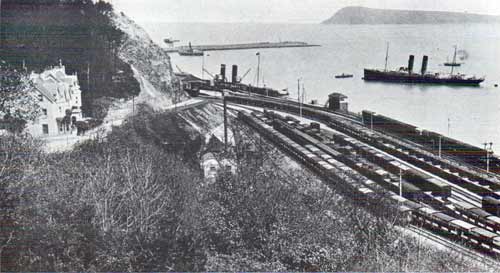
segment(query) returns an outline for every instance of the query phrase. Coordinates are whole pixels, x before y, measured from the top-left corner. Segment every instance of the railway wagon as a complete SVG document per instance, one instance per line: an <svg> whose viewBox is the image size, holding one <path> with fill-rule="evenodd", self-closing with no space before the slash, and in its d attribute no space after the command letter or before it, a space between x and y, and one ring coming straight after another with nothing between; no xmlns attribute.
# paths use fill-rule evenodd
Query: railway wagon
<svg viewBox="0 0 500 273"><path fill-rule="evenodd" d="M353 169L354 169L364 176L374 181L385 189L395 193L399 193L399 182L392 181L388 178L386 173L379 171L382 169L376 169L374 170L370 169L365 166L357 164L354 164ZM429 197L423 193L420 189L405 181L402 181L402 191L403 197L413 200L425 200Z"/></svg>
<svg viewBox="0 0 500 273"><path fill-rule="evenodd" d="M424 207L417 206L408 206L414 222L422 226L435 231L441 235L460 240L465 240L479 249L489 254L497 255L500 254L500 235L496 234L485 229L471 224L433 209Z"/></svg>
<svg viewBox="0 0 500 273"><path fill-rule="evenodd" d="M405 153L394 148L391 148L379 142L381 139L379 136L360 131L349 126L332 118L330 113L321 110L304 107L303 109L304 115L314 116L315 119L323 121L331 127L341 132L360 139L364 142L374 146L396 156L401 159L406 161L409 159L413 160L412 164L419 164L418 167L430 172L436 173L439 176L455 184L457 184L482 196L486 196L491 195L491 191L457 176L455 173L469 177L483 185L489 185L492 190L500 190L500 184L467 172L465 174L460 170L454 168L441 161L439 163L443 169L431 165L424 161L420 161ZM267 107L274 109L278 109L294 113L298 113L298 106L290 102L281 102L277 100L264 100L260 98L252 97L245 97L232 95L225 97L229 100L237 103ZM426 156L415 151L410 151L427 161ZM445 168L449 169L449 172L444 171Z"/></svg>
<svg viewBox="0 0 500 273"><path fill-rule="evenodd" d="M494 232L496 231L500 231L500 218L482 209L472 206L464 206L463 204L459 204L462 206L456 206L456 211L463 217L475 223L480 226L484 227L484 228Z"/></svg>
<svg viewBox="0 0 500 273"><path fill-rule="evenodd" d="M500 216L500 200L493 197L488 196L484 196L482 200L482 208L486 211L494 215L499 216Z"/></svg>
<svg viewBox="0 0 500 273"><path fill-rule="evenodd" d="M469 232L466 237L470 238L483 248L492 248L491 246L499 242L498 238L487 231L483 229L477 228L473 229L469 228ZM337 175L333 171L333 167L329 165L324 161L329 157L327 156L306 155L310 152L303 148L300 147L298 154L302 153L304 158L309 158L307 161L317 169L321 169L329 175L326 176L331 177ZM372 204L376 199L373 192L369 189L365 187L358 186L356 186L358 196L357 201L363 200ZM269 137L275 137L286 143L293 148L292 142L285 136L276 132L273 133L271 127L267 126L261 122L263 129ZM460 226L456 220L454 223L449 225L455 228ZM314 150L318 152L317 148L309 147L309 150ZM384 174L378 174L382 176ZM352 196L356 198L356 195ZM427 212L428 215L431 212Z"/></svg>
<svg viewBox="0 0 500 273"><path fill-rule="evenodd" d="M455 157L470 165L484 169L486 168L486 150L454 139L452 139L437 133L425 130L420 130L414 126L388 117L364 110L362 113L364 125L391 134L404 138L416 143L423 145L437 153L440 145L442 153ZM500 173L500 159L496 157L491 157L490 170L496 173Z"/></svg>
<svg viewBox="0 0 500 273"><path fill-rule="evenodd" d="M425 191L431 191L433 195L445 198L451 197L451 186L432 177L420 172L417 172L402 164L396 161L391 157L381 153L365 145L363 145L353 139L344 137L343 139L344 143L351 145L358 153L371 162L394 174L397 174L401 171L403 171L403 178L410 183Z"/></svg>
<svg viewBox="0 0 500 273"><path fill-rule="evenodd" d="M414 155L400 151L394 148L389 145L385 145L373 140L367 140L367 143L377 148L417 167L424 170L434 174L454 184L464 188L479 195L484 196L488 196L495 195L492 190L496 189L491 185L491 190L479 184L479 185L473 183L456 174L454 169L448 170L444 168L447 165L443 165L441 168L437 166L433 165L429 163L425 156L420 157L420 155Z"/></svg>
<svg viewBox="0 0 500 273"><path fill-rule="evenodd" d="M450 185L439 180L435 178L420 172L410 169L405 171L404 171L402 175L405 180L412 184L425 191L431 191L432 195L447 198L451 196L451 187Z"/></svg>
<svg viewBox="0 0 500 273"><path fill-rule="evenodd" d="M334 158L366 177L374 181L386 189L398 193L399 191L399 186L392 183L386 176L359 164L359 163L340 153L308 135L296 129L292 128L285 123L279 120L274 120L274 125L275 129L304 145L311 143ZM403 182L402 186L403 188L403 195L404 197L416 200L421 200L429 198L420 189L404 181Z"/></svg>

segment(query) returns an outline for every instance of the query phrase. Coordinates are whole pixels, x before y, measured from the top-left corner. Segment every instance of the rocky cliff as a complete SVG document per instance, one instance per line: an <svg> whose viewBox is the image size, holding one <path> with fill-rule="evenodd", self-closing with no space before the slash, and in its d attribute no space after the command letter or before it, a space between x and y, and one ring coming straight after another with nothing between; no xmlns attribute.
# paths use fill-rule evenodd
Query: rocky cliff
<svg viewBox="0 0 500 273"><path fill-rule="evenodd" d="M337 12L333 17L323 22L323 24L436 24L459 23L500 23L500 16L494 16L486 15L451 12L427 11L403 10L398 10L376 9L361 7L345 7Z"/></svg>
<svg viewBox="0 0 500 273"><path fill-rule="evenodd" d="M161 47L154 43L145 30L143 29L132 20L122 13L118 14L116 13L112 15L112 19L116 26L126 34L122 45L119 50L119 56L122 60L131 65L135 76L141 86L141 93L137 102L143 102L148 104L154 108L161 108L169 105L176 101L178 102L187 99L187 96L179 90L179 84L174 75L169 56Z"/></svg>

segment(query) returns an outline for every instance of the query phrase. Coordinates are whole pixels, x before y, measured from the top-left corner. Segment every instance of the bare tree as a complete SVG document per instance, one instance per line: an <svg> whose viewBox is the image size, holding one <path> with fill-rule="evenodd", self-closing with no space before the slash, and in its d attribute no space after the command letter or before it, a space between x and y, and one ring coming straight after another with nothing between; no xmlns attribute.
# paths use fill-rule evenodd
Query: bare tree
<svg viewBox="0 0 500 273"><path fill-rule="evenodd" d="M39 113L38 99L35 94L32 84L28 78L28 76L17 71L4 64L0 64L0 118L11 125L9 127L12 131L19 132L23 130L26 123L34 120L38 117Z"/></svg>

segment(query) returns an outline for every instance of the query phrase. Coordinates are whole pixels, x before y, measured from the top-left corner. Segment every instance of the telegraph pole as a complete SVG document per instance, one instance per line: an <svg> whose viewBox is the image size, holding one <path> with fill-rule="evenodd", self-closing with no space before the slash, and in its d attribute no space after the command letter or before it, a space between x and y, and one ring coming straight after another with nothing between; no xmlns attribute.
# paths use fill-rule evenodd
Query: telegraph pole
<svg viewBox="0 0 500 273"><path fill-rule="evenodd" d="M371 112L371 131L373 131L373 112Z"/></svg>
<svg viewBox="0 0 500 273"><path fill-rule="evenodd" d="M260 75L260 52L257 52L256 54L258 58L257 73L257 87L259 87Z"/></svg>
<svg viewBox="0 0 500 273"><path fill-rule="evenodd" d="M442 136L439 136L439 149L438 154L441 159L442 153Z"/></svg>
<svg viewBox="0 0 500 273"><path fill-rule="evenodd" d="M306 91L304 85L304 83L302 83L302 104L304 104L304 102L305 102L307 98L306 97Z"/></svg>
<svg viewBox="0 0 500 273"><path fill-rule="evenodd" d="M227 152L228 140L227 123L227 103L226 99L224 95L224 90L223 92L223 104L224 108L223 112L224 116L224 137L225 149Z"/></svg>
<svg viewBox="0 0 500 273"><path fill-rule="evenodd" d="M483 144L485 148L486 154L486 170L489 174L490 170L490 153L492 153L492 147L493 143L492 142L488 143L483 143ZM488 145L490 146L488 150Z"/></svg>
<svg viewBox="0 0 500 273"><path fill-rule="evenodd" d="M300 89L300 83L301 79L299 77L298 82L297 88L298 94L298 98L299 108L299 112L301 118L302 116L302 106L301 102Z"/></svg>
<svg viewBox="0 0 500 273"><path fill-rule="evenodd" d="M399 194L401 198L402 196L402 170L400 167L399 172Z"/></svg>

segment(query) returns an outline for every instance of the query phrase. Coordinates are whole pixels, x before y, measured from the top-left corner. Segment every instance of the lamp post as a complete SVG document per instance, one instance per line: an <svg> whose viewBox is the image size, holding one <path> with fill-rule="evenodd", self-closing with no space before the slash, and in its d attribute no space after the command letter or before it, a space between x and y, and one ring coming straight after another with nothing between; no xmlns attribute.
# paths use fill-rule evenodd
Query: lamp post
<svg viewBox="0 0 500 273"><path fill-rule="evenodd" d="M485 148L486 154L486 170L489 174L490 170L490 155L493 153L492 148L493 143L492 142L486 143L488 142L484 143L483 144ZM489 144L489 148L487 147Z"/></svg>

